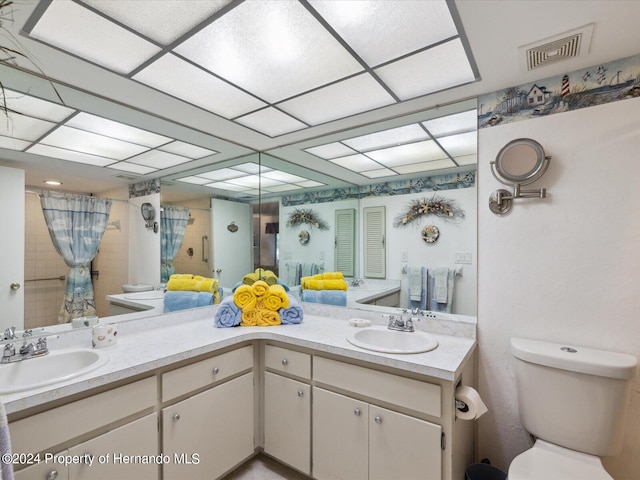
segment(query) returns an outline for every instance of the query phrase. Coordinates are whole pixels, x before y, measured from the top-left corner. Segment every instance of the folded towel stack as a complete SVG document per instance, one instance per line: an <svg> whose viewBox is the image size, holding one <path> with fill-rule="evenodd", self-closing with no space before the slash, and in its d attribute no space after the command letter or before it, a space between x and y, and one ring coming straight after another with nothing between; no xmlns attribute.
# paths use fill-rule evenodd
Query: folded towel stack
<svg viewBox="0 0 640 480"><path fill-rule="evenodd" d="M253 273L246 274L243 278L242 283L249 285L253 285L256 281L261 280L265 282L269 285L275 285L278 281L278 277L272 271L263 269L258 267Z"/></svg>
<svg viewBox="0 0 640 480"><path fill-rule="evenodd" d="M279 284L269 285L264 280L257 280L251 285L242 284L236 287L233 296L225 298L221 303L215 315L215 323L217 327L250 326L273 326L282 324L281 313L287 315L287 323L300 323L302 319L302 311L289 310L291 306L291 297L287 294L284 286Z"/></svg>
<svg viewBox="0 0 640 480"><path fill-rule="evenodd" d="M185 291L167 291L164 295L164 313L205 306L212 305L214 304L214 294L207 292Z"/></svg>
<svg viewBox="0 0 640 480"><path fill-rule="evenodd" d="M172 274L167 283L167 291L174 291L207 292L213 294L214 298L214 303L219 303L220 299L220 294L218 290L218 280L213 278L199 276L195 276L190 274Z"/></svg>
<svg viewBox="0 0 640 480"><path fill-rule="evenodd" d="M289 301L289 307L280 309L280 315L282 325L295 324L300 324L303 320L303 310L293 295L287 294Z"/></svg>
<svg viewBox="0 0 640 480"><path fill-rule="evenodd" d="M341 272L327 272L302 278L301 281L302 288L306 290L347 290L347 284Z"/></svg>

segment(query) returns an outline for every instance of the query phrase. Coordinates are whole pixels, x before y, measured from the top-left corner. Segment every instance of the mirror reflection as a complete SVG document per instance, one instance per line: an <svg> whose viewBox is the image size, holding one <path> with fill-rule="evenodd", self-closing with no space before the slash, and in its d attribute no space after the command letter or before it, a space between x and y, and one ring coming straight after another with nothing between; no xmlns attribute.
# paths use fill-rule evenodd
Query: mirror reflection
<svg viewBox="0 0 640 480"><path fill-rule="evenodd" d="M216 279L224 292L258 267L273 271L302 299L302 277L341 271L349 285L346 305L358 308L392 307L434 309L475 316L476 258L475 119L475 101L466 101L362 126L279 147L268 151L222 159L214 163L196 161L197 167L163 176L159 179L135 183L138 177L123 178L126 185L98 192L97 196L112 199L112 209L100 247L90 267L95 293L96 311L100 317L146 310L161 297L154 289L164 286L169 260L162 255L164 211L174 210L187 212L183 236L172 261L174 272ZM55 324L67 268L51 246L37 196L44 189L28 186L25 196L27 231L25 243L25 327L34 327ZM464 222L451 222L430 212L436 206L427 207L436 192L447 202L455 202L466 214ZM286 225L294 210L311 210L329 226L325 231L314 224ZM327 175L318 171L325 164L345 171L366 168L359 182ZM420 203L426 205L418 219L400 227L393 227L393 218ZM149 204L155 209L159 232L149 229L141 213L142 204ZM449 292L436 303L435 296L420 290L436 290L436 276L440 287ZM377 210L382 225L372 232L368 213ZM440 232L435 242L425 240L424 230ZM106 300L114 295L129 300L125 306ZM370 244L369 238L378 238L377 245ZM65 185L54 188L64 192Z"/></svg>

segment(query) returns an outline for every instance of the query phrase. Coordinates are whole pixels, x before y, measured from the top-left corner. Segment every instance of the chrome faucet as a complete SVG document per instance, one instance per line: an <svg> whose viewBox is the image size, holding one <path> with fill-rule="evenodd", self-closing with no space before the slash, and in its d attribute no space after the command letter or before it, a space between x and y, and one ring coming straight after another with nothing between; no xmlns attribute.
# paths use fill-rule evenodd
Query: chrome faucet
<svg viewBox="0 0 640 480"><path fill-rule="evenodd" d="M389 319L388 329L391 330L405 332L413 332L415 331L411 317L405 321L403 317L397 318L395 316L391 315Z"/></svg>
<svg viewBox="0 0 640 480"><path fill-rule="evenodd" d="M0 361L0 364L12 363L46 355L49 351L46 338L43 337L34 342L27 342L27 338L32 335L32 330L25 330L22 335L24 340L22 345L16 352L16 346L12 343L5 344ZM11 327L13 335L11 339L15 339L15 327ZM5 337L7 337L6 332L5 333Z"/></svg>
<svg viewBox="0 0 640 480"><path fill-rule="evenodd" d="M363 279L353 278L351 282L350 281L350 285L356 287L361 285L365 282L364 281Z"/></svg>

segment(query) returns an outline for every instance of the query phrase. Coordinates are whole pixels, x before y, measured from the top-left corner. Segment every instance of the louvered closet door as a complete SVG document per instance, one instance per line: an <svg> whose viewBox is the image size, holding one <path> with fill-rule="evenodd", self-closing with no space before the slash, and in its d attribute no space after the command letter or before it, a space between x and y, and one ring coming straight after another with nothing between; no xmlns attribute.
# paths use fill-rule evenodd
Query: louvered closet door
<svg viewBox="0 0 640 480"><path fill-rule="evenodd" d="M344 276L351 277L355 276L355 255L354 251L355 239L355 209L341 209L335 211L335 226L336 230L335 237L335 271L342 272Z"/></svg>
<svg viewBox="0 0 640 480"><path fill-rule="evenodd" d="M364 259L364 276L370 278L386 278L386 259L385 234L386 230L385 206L369 207L363 209L363 237Z"/></svg>

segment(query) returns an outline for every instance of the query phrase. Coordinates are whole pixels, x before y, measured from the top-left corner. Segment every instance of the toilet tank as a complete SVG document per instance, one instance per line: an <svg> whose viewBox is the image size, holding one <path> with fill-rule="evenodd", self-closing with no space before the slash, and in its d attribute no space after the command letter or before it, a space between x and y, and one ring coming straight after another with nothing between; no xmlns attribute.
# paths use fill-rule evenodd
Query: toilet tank
<svg viewBox="0 0 640 480"><path fill-rule="evenodd" d="M616 455L621 449L628 399L632 383L637 374L638 359L631 355L580 347L519 338L511 338L511 351L515 358L516 385L520 420L524 428L534 436L560 446L598 456Z"/></svg>

